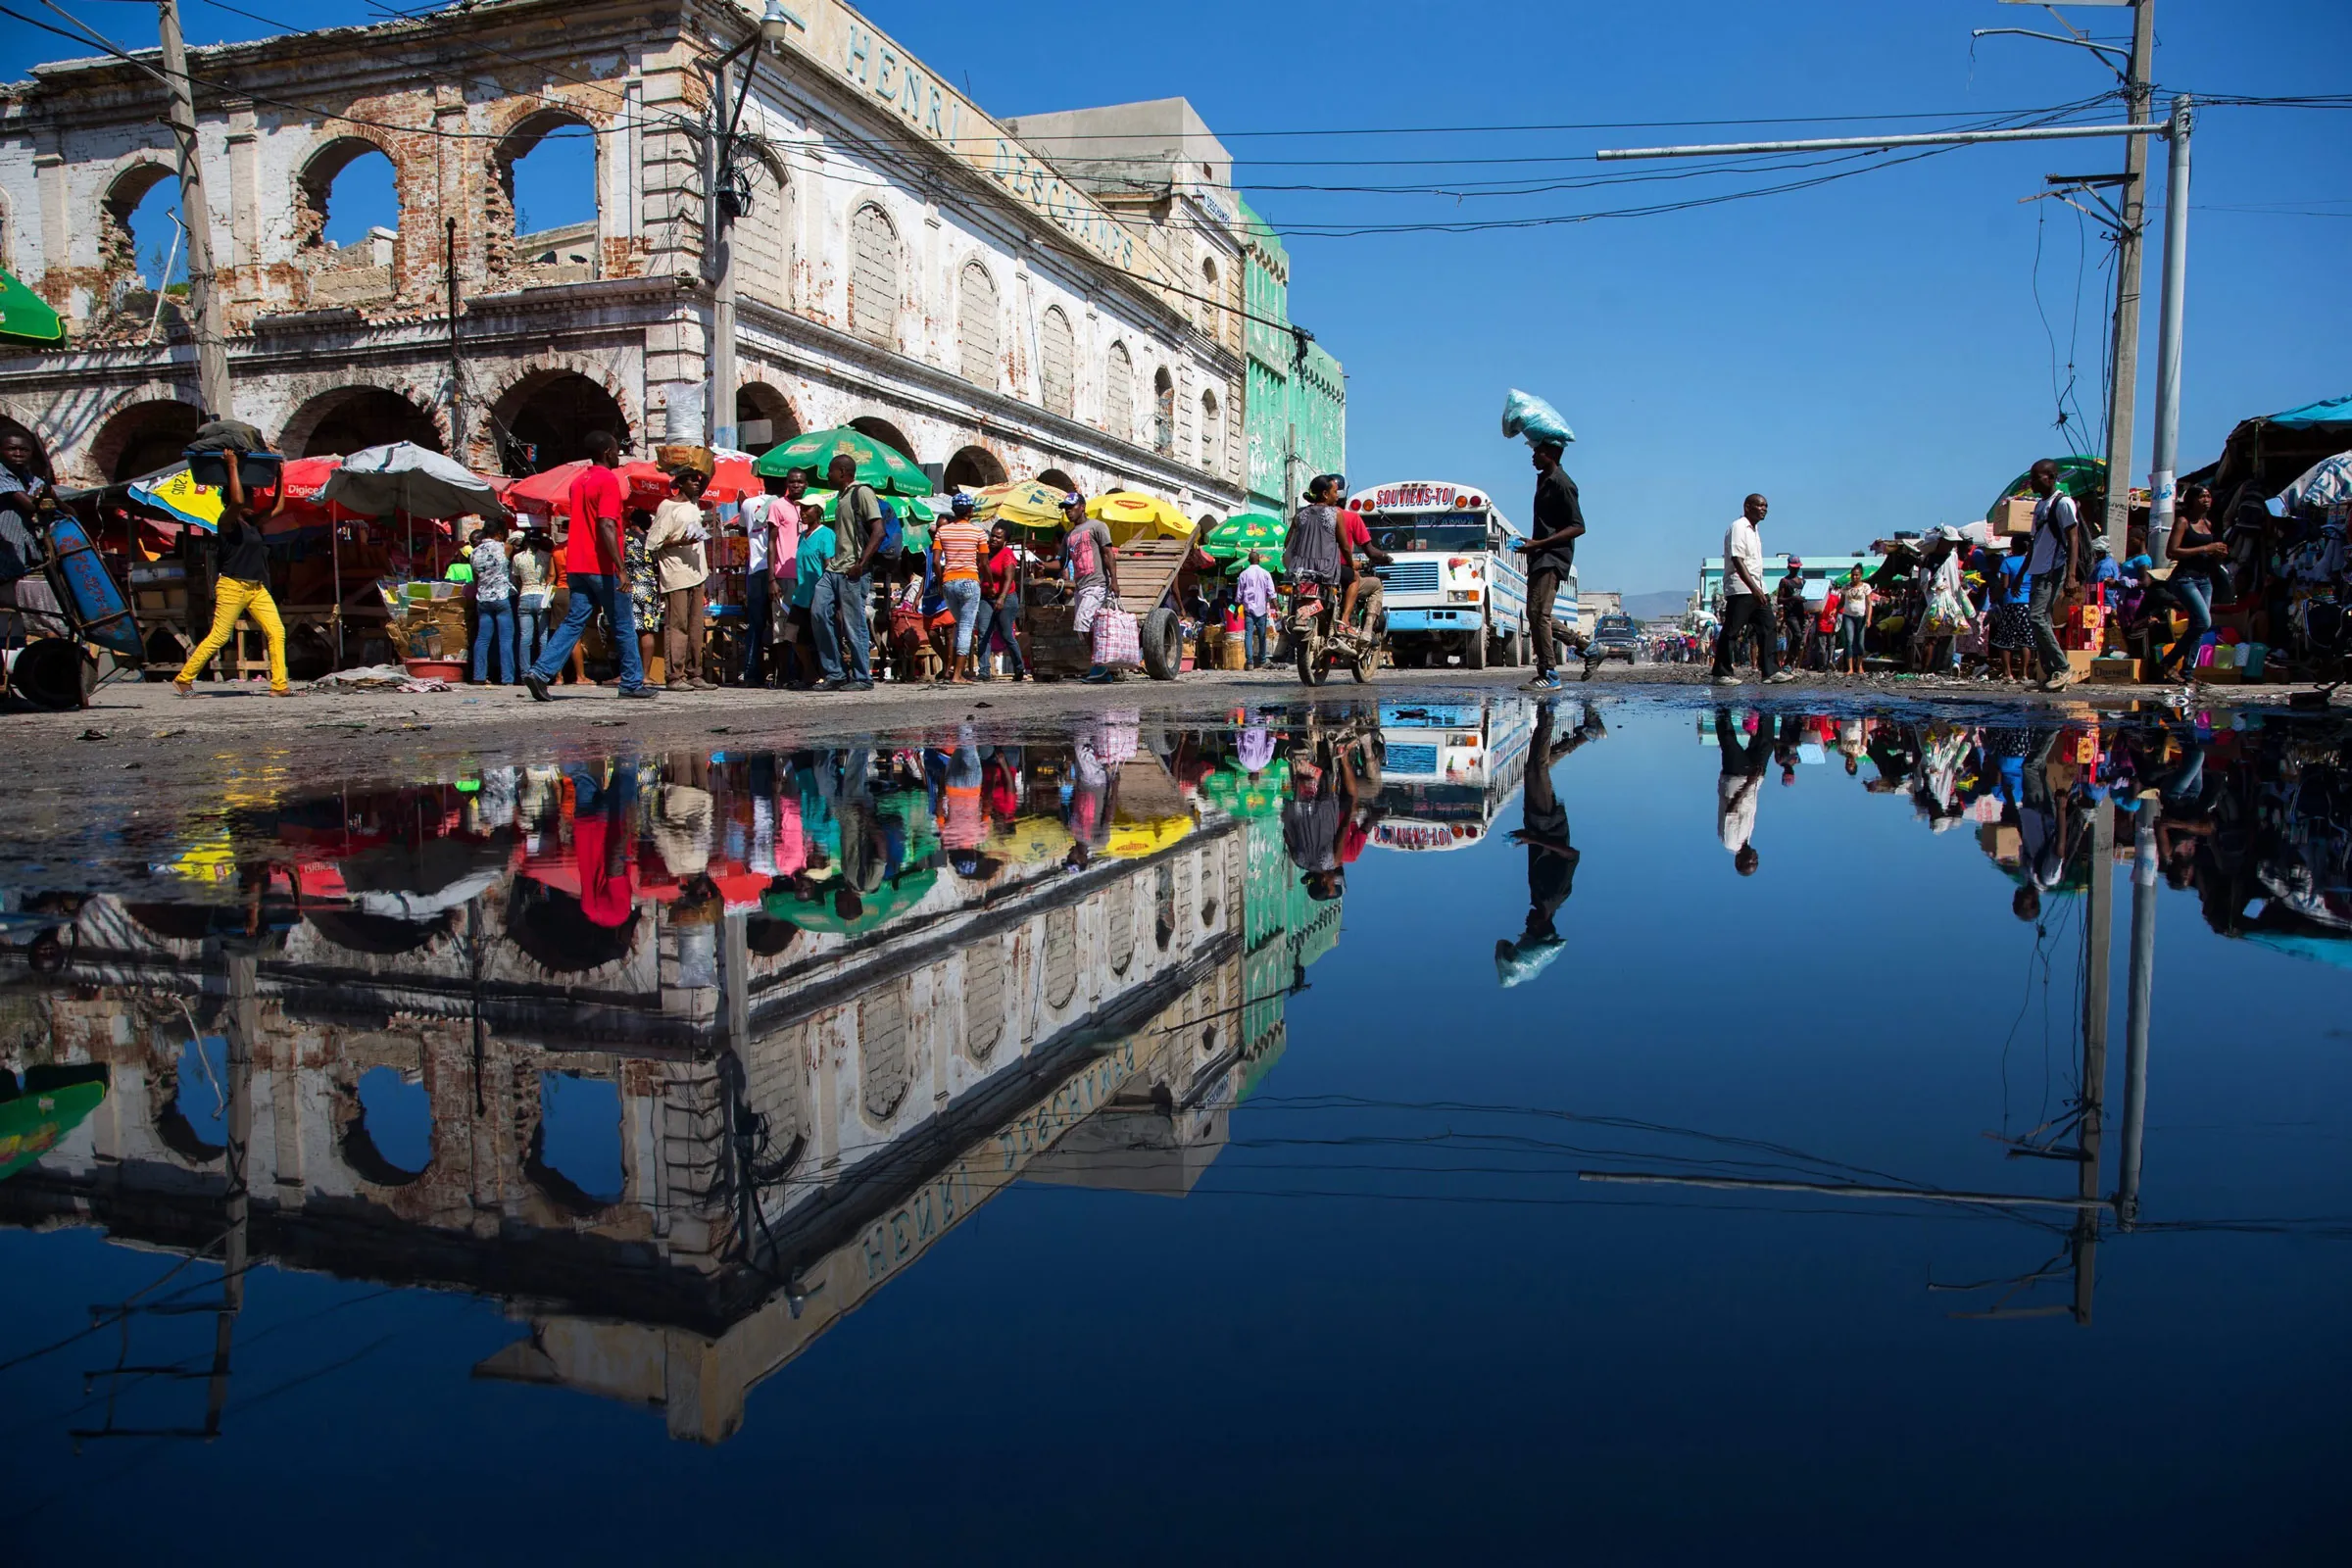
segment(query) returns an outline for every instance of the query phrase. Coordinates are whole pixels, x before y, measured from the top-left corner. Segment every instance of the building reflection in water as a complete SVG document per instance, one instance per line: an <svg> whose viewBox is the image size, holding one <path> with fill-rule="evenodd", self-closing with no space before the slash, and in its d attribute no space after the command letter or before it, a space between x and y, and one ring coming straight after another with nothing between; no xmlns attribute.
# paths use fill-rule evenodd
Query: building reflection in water
<svg viewBox="0 0 2352 1568"><path fill-rule="evenodd" d="M1319 725L1253 730L1252 756L1194 736L1153 746L1116 716L1058 746L939 747L612 760L569 768L498 771L369 795L324 795L236 817L155 865L156 896L18 895L9 937L29 977L6 993L6 1048L24 1072L17 1176L0 1185L0 1218L19 1225L79 1224L226 1264L208 1427L217 1430L246 1261L497 1296L528 1331L474 1369L481 1377L560 1385L662 1409L673 1437L716 1443L740 1427L747 1394L1007 1186L1023 1178L1182 1197L1224 1147L1228 1114L1283 1051L1285 996L1337 936L1340 901L1310 899L1285 847L1279 811L1289 764L1331 747Z"/></svg>

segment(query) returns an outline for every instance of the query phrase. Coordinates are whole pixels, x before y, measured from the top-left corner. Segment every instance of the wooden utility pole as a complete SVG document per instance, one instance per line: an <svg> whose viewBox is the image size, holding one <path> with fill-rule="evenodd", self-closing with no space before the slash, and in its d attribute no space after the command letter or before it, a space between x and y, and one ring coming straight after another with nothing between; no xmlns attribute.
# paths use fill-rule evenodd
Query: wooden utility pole
<svg viewBox="0 0 2352 1568"><path fill-rule="evenodd" d="M2123 180L2118 204L2117 277L2112 331L2107 441L2107 480L2104 529L2114 561L2128 559L2127 539L2133 456L2138 343L2139 339L2147 136L2126 137ZM2154 0L2135 0L2132 54L2125 85L2129 122L2143 125L2151 121Z"/></svg>
<svg viewBox="0 0 2352 1568"><path fill-rule="evenodd" d="M213 258L210 213L203 180L192 96L176 0L158 0L163 74L170 93L170 122L175 137L181 195L181 216L187 235L187 274L197 352L200 396L209 415L220 419L235 416L221 312Z"/></svg>

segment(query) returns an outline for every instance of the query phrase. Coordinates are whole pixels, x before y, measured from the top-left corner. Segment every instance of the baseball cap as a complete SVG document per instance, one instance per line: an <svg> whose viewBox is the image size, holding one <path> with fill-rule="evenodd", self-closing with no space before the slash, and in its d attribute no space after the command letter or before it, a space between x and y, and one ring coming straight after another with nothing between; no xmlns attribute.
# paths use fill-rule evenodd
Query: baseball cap
<svg viewBox="0 0 2352 1568"><path fill-rule="evenodd" d="M957 491L951 498L951 510L957 514L970 514L974 509L976 504L973 497L966 493Z"/></svg>
<svg viewBox="0 0 2352 1568"><path fill-rule="evenodd" d="M1083 508L1086 503L1086 497L1080 492L1072 491L1065 494L1058 505L1064 510L1074 507Z"/></svg>

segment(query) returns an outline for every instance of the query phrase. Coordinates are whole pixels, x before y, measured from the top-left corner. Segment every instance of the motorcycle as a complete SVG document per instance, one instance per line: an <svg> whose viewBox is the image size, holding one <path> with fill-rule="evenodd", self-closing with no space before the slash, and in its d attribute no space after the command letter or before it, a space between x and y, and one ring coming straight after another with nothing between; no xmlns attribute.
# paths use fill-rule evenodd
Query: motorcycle
<svg viewBox="0 0 2352 1568"><path fill-rule="evenodd" d="M1290 630L1301 681L1310 686L1322 686L1333 666L1346 665L1359 683L1368 682L1377 671L1385 628L1385 613L1378 618L1381 623L1363 628L1344 628L1336 625L1341 596L1339 589L1310 581L1300 584L1295 594Z"/></svg>

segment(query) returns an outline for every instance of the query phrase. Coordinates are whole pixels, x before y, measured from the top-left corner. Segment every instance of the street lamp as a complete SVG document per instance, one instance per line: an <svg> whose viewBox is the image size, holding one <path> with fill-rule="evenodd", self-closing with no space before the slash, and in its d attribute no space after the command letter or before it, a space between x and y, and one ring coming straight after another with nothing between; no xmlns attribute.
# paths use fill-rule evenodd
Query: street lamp
<svg viewBox="0 0 2352 1568"><path fill-rule="evenodd" d="M709 430L720 446L735 444L734 407L736 371L735 335L736 286L731 232L733 224L751 210L751 188L736 168L736 139L755 72L746 64L730 115L705 165L710 172L707 261L714 250L718 260L712 311L712 339L708 360ZM780 47L796 27L807 33L808 24L778 0L769 0L753 34L710 64L715 91L723 100L727 68L759 46Z"/></svg>

